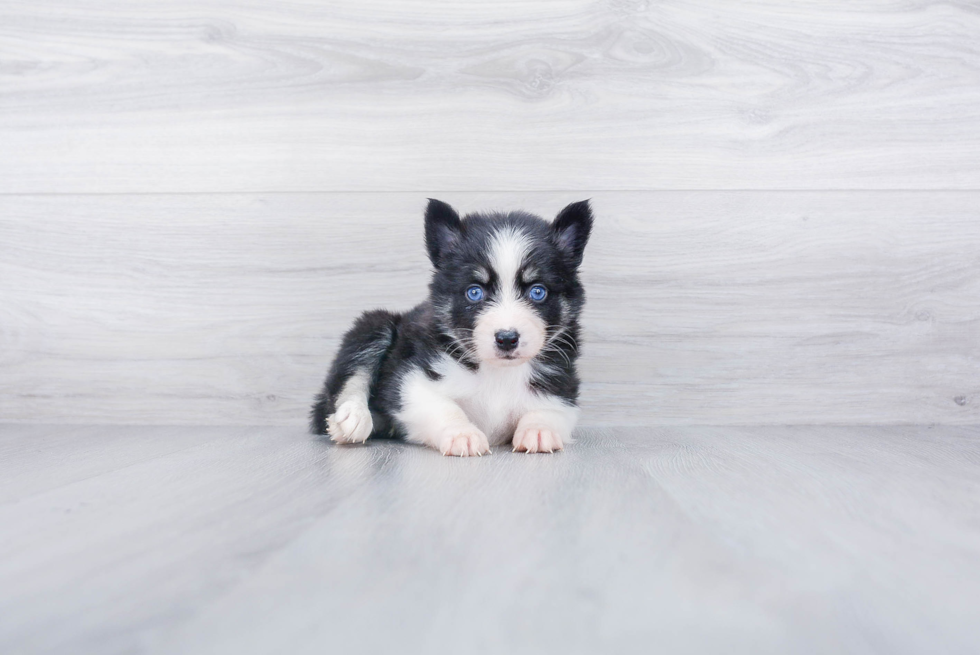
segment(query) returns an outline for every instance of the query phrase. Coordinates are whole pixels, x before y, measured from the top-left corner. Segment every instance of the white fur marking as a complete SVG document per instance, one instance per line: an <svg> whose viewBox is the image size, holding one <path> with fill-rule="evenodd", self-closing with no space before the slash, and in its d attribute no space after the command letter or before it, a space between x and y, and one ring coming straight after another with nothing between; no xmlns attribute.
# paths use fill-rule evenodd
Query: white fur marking
<svg viewBox="0 0 980 655"><path fill-rule="evenodd" d="M535 280L538 276L539 272L536 268L532 267L528 267L523 269L521 273L521 279L522 283L527 284Z"/></svg>
<svg viewBox="0 0 980 655"><path fill-rule="evenodd" d="M530 239L522 231L509 227L495 232L490 243L490 261L499 281L499 292L477 319L474 329L473 338L478 356L483 362L501 366L513 366L522 365L539 353L544 344L546 325L522 296L518 283L518 273L530 250ZM495 334L501 330L516 330L520 336L517 349L511 353L512 358L499 357L495 342Z"/></svg>
<svg viewBox="0 0 980 655"><path fill-rule="evenodd" d="M362 443L367 440L373 429L373 423L368 405L370 378L367 371L359 370L354 373L345 383L335 403L335 412L327 418L328 431L332 440L338 443Z"/></svg>
<svg viewBox="0 0 980 655"><path fill-rule="evenodd" d="M434 448L446 455L469 456L481 455L489 452L489 443L485 434L470 421L462 408L443 392L440 387L420 370L414 370L403 378L401 385L402 408L395 417L404 425L407 441L424 444Z"/></svg>
<svg viewBox="0 0 980 655"><path fill-rule="evenodd" d="M497 231L492 238L490 246L490 259L492 267L499 277L501 299L508 298L519 299L516 283L518 272L530 249L530 240L524 233L514 228L507 227Z"/></svg>
<svg viewBox="0 0 980 655"><path fill-rule="evenodd" d="M445 427L459 431L466 426L473 427L488 440L488 445L498 445L509 441L524 427L548 428L558 436L551 443L554 450L569 442L579 410L550 395L535 393L528 385L534 372L529 363L510 367L481 366L476 373L467 369L445 355L431 367L443 377L433 382L419 370L405 377L402 384L402 410L397 417L407 429L409 441L427 444L444 451Z"/></svg>

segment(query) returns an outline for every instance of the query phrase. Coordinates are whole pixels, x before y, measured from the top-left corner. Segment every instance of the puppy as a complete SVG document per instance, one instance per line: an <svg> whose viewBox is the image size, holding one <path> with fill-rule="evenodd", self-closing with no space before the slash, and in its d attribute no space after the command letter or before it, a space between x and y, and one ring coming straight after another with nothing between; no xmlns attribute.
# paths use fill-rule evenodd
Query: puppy
<svg viewBox="0 0 980 655"><path fill-rule="evenodd" d="M577 419L579 318L586 297L577 273L594 221L588 200L570 204L551 223L526 212L470 214L461 219L450 205L430 198L425 214L425 243L434 270L427 300L402 315L379 309L364 313L346 334L311 412L311 432L328 435L337 443L360 443L372 436L398 438L432 447L445 455L465 457L487 454L492 446L511 442L515 451L552 453L568 443Z"/></svg>

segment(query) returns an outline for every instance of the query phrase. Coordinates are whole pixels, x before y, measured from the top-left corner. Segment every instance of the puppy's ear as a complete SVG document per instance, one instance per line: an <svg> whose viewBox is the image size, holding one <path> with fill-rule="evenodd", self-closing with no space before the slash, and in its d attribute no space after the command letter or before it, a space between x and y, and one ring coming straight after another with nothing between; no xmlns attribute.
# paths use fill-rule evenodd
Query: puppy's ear
<svg viewBox="0 0 980 655"><path fill-rule="evenodd" d="M582 261L584 249L589 239L593 223L593 218L589 199L570 204L560 211L552 224L552 231L554 235L556 244L573 267L578 267Z"/></svg>
<svg viewBox="0 0 980 655"><path fill-rule="evenodd" d="M439 200L430 198L425 213L425 241L429 256L434 267L438 269L445 254L460 238L462 226L458 213L448 204Z"/></svg>

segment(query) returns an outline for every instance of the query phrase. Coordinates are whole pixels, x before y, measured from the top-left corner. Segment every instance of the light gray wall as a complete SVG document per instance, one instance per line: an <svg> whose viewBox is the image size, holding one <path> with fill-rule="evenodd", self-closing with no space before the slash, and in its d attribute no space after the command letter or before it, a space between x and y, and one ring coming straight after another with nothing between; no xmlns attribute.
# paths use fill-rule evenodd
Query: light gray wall
<svg viewBox="0 0 980 655"><path fill-rule="evenodd" d="M423 297L427 268L421 244L421 208L431 195L465 210L524 207L550 216L568 202L592 196L599 222L583 268L589 294L583 364L585 423L980 423L980 10L973 2L410 2L350 0L343 2L70 2L5 0L0 7L0 420L17 422L301 424L342 330L359 311L376 306L406 308Z"/></svg>

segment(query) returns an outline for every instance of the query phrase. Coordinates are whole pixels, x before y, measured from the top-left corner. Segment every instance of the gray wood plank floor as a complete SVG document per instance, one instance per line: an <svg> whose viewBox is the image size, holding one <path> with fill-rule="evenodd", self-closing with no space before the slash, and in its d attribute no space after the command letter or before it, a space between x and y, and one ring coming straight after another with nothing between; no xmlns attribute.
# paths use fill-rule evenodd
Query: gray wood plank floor
<svg viewBox="0 0 980 655"><path fill-rule="evenodd" d="M385 441L352 448L335 447L292 428L0 426L0 653L116 653L531 652L974 653L980 636L980 427L664 427L588 430L561 456L528 456L502 451L476 461L448 459L420 448Z"/></svg>
<svg viewBox="0 0 980 655"><path fill-rule="evenodd" d="M584 314L583 419L587 424L980 423L980 192L730 192L456 193L443 196L464 211L523 207L550 217L568 202L592 195L598 222L582 268L589 300ZM358 313L378 306L403 311L424 298L429 271L422 244L422 194L363 194L0 196L0 421L301 425L341 336Z"/></svg>

